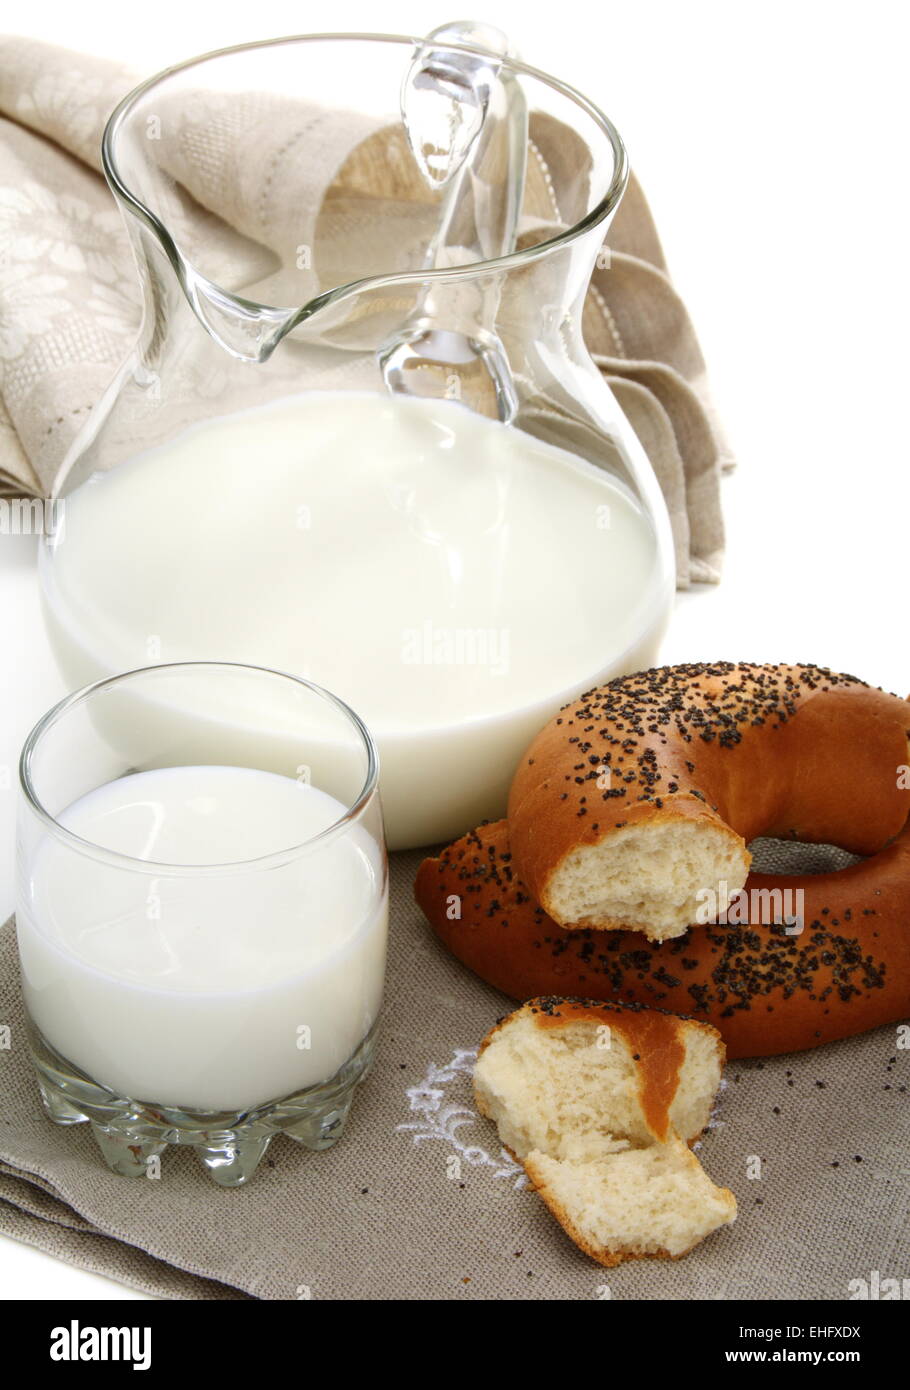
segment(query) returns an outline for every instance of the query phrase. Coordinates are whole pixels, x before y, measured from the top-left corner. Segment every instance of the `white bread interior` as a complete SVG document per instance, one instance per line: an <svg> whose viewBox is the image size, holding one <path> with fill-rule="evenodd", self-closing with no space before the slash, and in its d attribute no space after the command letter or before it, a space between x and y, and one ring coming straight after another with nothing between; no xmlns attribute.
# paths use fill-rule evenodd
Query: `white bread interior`
<svg viewBox="0 0 910 1390"><path fill-rule="evenodd" d="M677 818L629 825L609 834L597 844L578 847L566 854L547 879L541 903L555 921L565 926L622 927L640 931L654 941L682 935L696 920L711 920L711 916L698 918L700 908L704 913L705 889L716 895L718 912L726 908L731 894L744 887L751 859L741 839L723 827Z"/></svg>
<svg viewBox="0 0 910 1390"><path fill-rule="evenodd" d="M735 1204L729 1191L716 1187L684 1141L675 1138L643 1149L628 1149L600 1162L584 1163L558 1160L538 1151L529 1156L525 1166L532 1182L573 1239L589 1253L605 1255L602 1263L617 1263L617 1257L660 1255L678 1258L718 1228L735 1217Z"/></svg>
<svg viewBox="0 0 910 1390"><path fill-rule="evenodd" d="M494 1030L480 1054L473 1075L479 1110L497 1123L502 1142L522 1161L535 1187L575 1242L604 1265L643 1255L681 1256L716 1228L735 1219L736 1203L731 1192L715 1186L684 1142L694 1140L706 1127L720 1079L723 1052L715 1030L679 1019L679 1035L686 1048L676 1091L669 1107L669 1129L659 1136L654 1133L641 1103L641 1064L617 1028L609 1029L607 1047L599 1019L570 1019L558 1026L541 1026L528 1004Z"/></svg>

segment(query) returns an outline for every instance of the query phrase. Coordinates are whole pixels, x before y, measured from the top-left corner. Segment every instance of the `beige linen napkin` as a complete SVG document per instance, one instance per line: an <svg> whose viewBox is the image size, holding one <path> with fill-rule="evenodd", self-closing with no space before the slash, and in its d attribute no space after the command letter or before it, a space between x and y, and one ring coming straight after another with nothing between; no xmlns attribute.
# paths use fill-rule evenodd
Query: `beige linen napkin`
<svg viewBox="0 0 910 1390"><path fill-rule="evenodd" d="M248 1188L216 1189L187 1150L168 1150L158 1180L118 1178L105 1169L85 1125L61 1130L43 1116L26 1054L12 925L0 929L0 1027L9 1026L9 1048L0 1047L0 1231L76 1264L169 1299L225 1298L378 1300L661 1299L848 1299L851 1281L910 1275L910 1055L892 1026L812 1052L727 1065L718 1113L699 1153L713 1180L734 1190L740 1217L679 1262L639 1261L606 1271L574 1247L500 1147L494 1125L477 1117L469 1080L474 1048L511 1002L472 975L438 945L412 898L419 852L393 856L391 937L386 999L375 1070L356 1096L347 1131L334 1149L317 1155L277 1138ZM844 861L818 848L765 844L761 868L827 870Z"/></svg>
<svg viewBox="0 0 910 1390"><path fill-rule="evenodd" d="M139 78L113 63L14 36L0 41L0 498L47 493L68 446L124 359L137 331L139 310L137 276L118 210L100 174L100 138L109 111ZM582 325L589 349L647 451L668 502L676 545L678 583L717 582L724 547L718 478L731 461L710 403L703 360L685 307L672 287L647 203L634 177L610 232L610 262L594 272ZM297 198L281 203L275 170L300 143L279 103L265 96L238 123L235 111L182 111L179 138L169 150L170 172L210 215L207 255L251 253L267 232L270 248L318 236L320 218L328 211L333 235L373 235L350 216L344 193L359 182L387 184L390 132L375 131L357 117L345 124L314 111L292 118L305 123L307 164L293 167ZM570 225L575 217L569 181L559 178L571 132L541 116L532 123L527 194L521 231ZM419 212L419 193L396 188L396 214L405 228Z"/></svg>

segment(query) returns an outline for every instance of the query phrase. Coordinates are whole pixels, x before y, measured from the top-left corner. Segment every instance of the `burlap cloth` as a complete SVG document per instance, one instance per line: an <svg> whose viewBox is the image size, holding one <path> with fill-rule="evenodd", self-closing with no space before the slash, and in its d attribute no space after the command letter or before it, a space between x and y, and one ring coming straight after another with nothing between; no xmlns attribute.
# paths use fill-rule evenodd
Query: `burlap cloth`
<svg viewBox="0 0 910 1390"><path fill-rule="evenodd" d="M0 497L48 493L67 447L110 382L136 334L139 314L138 280L119 212L100 172L100 140L106 116L139 78L112 63L20 38L0 40ZM283 259L301 242L307 243L327 207L347 240L345 267L373 262L378 224L395 237L420 208L421 188L397 184L390 174L387 131L368 131L359 116L346 121L296 103L292 111L258 93L240 110L237 100L169 113L163 154L169 172L208 215L203 234L209 274L222 254L233 263L247 255L253 284L257 264ZM594 271L582 325L589 349L647 452L666 496L676 545L678 583L717 582L724 547L718 478L732 462L710 403L702 355L687 312L671 283L655 226L634 176L609 234L609 265ZM549 118L532 118L526 191L518 245L540 240L573 223L569 133ZM352 188L372 211L359 230L366 250L351 249ZM378 223L373 187L387 198ZM257 287L267 303L268 280L264 274ZM328 236L321 255L330 261L333 236Z"/></svg>
<svg viewBox="0 0 910 1390"><path fill-rule="evenodd" d="M421 855L415 851L393 857L391 946L383 1022L375 1070L357 1094L347 1130L335 1149L316 1155L278 1138L248 1188L216 1189L187 1150L168 1150L158 1180L116 1178L104 1167L86 1126L58 1129L42 1114L24 1043L13 928L0 928L0 1023L10 1026L10 1048L0 1051L0 1230L73 1263L166 1298L359 1299L847 1299L851 1280L910 1276L910 1052L893 1026L805 1054L729 1064L713 1127L701 1142L700 1157L714 1180L736 1192L739 1218L679 1262L642 1261L602 1270L574 1247L498 1146L495 1127L476 1115L469 1079L474 1048L509 1003L442 950L413 902L411 886ZM770 848L760 862L763 869L791 867L798 847ZM802 855L801 868L820 871L843 862L814 848Z"/></svg>

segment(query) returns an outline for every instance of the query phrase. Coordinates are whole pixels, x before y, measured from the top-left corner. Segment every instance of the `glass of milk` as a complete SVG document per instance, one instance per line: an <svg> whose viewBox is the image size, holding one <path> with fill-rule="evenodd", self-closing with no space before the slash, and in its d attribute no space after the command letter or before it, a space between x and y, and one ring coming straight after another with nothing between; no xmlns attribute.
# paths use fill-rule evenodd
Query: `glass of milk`
<svg viewBox="0 0 910 1390"><path fill-rule="evenodd" d="M215 1182L232 1187L248 1180L275 1134L284 1133L312 1150L331 1147L342 1132L355 1087L370 1065L382 995L389 891L375 749L370 733L355 712L322 688L290 675L248 665L199 662L149 667L97 682L61 702L37 724L22 749L18 848L17 929L31 1047L45 1110L58 1125L89 1122L109 1167L119 1174L157 1178L167 1144L191 1145Z"/></svg>

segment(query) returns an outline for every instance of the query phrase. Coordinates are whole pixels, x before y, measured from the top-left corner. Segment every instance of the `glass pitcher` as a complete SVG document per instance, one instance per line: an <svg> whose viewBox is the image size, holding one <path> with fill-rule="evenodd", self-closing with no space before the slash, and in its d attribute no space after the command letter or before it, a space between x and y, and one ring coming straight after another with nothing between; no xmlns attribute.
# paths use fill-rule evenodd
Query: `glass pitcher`
<svg viewBox="0 0 910 1390"><path fill-rule="evenodd" d="M158 661L239 661L288 671L333 689L365 719L379 745L382 794L391 848L437 843L501 813L521 750L562 703L607 678L653 664L672 601L674 566L666 506L643 450L586 350L580 326L590 276L628 177L618 132L593 104L564 84L517 61L497 31L458 23L424 38L377 35L305 36L232 48L183 63L140 85L112 114L103 141L104 172L126 217L145 307L138 342L63 463L41 560L45 616L58 661L71 686Z"/></svg>

